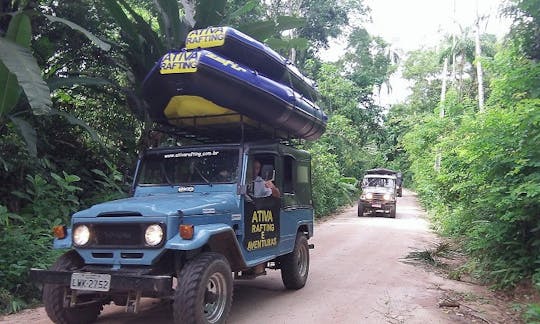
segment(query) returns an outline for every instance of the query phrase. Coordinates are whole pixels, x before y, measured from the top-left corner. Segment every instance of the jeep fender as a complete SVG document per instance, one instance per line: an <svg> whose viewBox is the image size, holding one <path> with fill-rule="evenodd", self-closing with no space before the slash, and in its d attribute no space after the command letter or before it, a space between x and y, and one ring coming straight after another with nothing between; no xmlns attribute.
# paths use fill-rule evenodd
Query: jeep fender
<svg viewBox="0 0 540 324"><path fill-rule="evenodd" d="M245 261L242 255L241 250L233 230L228 224L209 224L207 225L195 225L193 238L190 240L181 239L180 235L176 235L165 244L165 249L186 251L193 250L206 246L210 251L219 253L225 256L229 262L232 270L237 271L247 268Z"/></svg>

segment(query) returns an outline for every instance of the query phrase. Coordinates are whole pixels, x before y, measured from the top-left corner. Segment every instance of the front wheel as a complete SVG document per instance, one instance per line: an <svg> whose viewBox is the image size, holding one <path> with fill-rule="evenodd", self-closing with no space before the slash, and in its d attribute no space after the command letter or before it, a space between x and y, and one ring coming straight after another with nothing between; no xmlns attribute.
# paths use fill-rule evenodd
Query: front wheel
<svg viewBox="0 0 540 324"><path fill-rule="evenodd" d="M281 274L282 280L286 288L289 289L296 290L304 287L307 280L309 269L309 249L306 236L302 233L297 233L295 246L292 252L282 256L280 260L281 266Z"/></svg>
<svg viewBox="0 0 540 324"><path fill-rule="evenodd" d="M203 253L185 265L180 273L174 299L173 309L174 323L225 323L231 307L233 291L233 283L230 266L226 258L217 253Z"/></svg>
<svg viewBox="0 0 540 324"><path fill-rule="evenodd" d="M95 321L100 313L102 308L102 303L97 301L93 304L90 300L85 306L64 307L64 295L66 291L69 291L69 287L65 286L50 284L44 284L43 289L43 300L46 312L49 317L54 323L67 324L91 323ZM64 254L52 265L51 270L58 271L72 271L80 268L84 263L82 259L76 251L72 250Z"/></svg>
<svg viewBox="0 0 540 324"><path fill-rule="evenodd" d="M396 218L396 207L395 205L391 207L390 212L390 218Z"/></svg>
<svg viewBox="0 0 540 324"><path fill-rule="evenodd" d="M358 217L362 217L364 215L364 211L363 204L359 202L358 205L358 210L357 215Z"/></svg>

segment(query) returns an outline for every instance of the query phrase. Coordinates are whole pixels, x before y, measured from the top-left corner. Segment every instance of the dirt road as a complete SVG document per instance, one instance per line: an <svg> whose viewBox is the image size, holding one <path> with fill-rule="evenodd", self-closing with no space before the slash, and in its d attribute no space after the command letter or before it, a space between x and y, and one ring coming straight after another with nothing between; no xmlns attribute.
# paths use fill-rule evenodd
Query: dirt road
<svg viewBox="0 0 540 324"><path fill-rule="evenodd" d="M443 278L423 267L405 262L404 258L412 251L430 248L439 239L429 230L428 225L413 193L406 191L398 201L397 218L356 217L356 206L347 209L342 213L316 226L314 238L310 242L316 245L312 251L309 278L305 287L298 291L288 291L284 289L279 272L270 270L268 275L249 281L236 281L234 291L234 298L229 323L455 323L508 322L512 320L495 302L484 302L490 293L482 287ZM97 323L172 323L169 307L152 300L145 300L141 315L125 314L123 307L107 306ZM7 322L41 324L50 323L43 309L39 308L0 319ZM461 296L461 307L439 308L439 302L450 294L454 298ZM464 296L469 296L468 304L463 303Z"/></svg>

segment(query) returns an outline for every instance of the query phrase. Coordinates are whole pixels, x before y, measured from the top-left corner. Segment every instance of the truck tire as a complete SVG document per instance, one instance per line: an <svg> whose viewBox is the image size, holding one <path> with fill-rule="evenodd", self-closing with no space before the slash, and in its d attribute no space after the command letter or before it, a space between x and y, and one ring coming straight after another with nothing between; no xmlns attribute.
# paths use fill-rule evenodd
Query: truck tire
<svg viewBox="0 0 540 324"><path fill-rule="evenodd" d="M391 207L390 212L390 218L396 218L396 207L395 205Z"/></svg>
<svg viewBox="0 0 540 324"><path fill-rule="evenodd" d="M282 281L287 289L296 290L303 288L307 280L309 269L309 250L307 238L303 233L297 233L294 250L280 258Z"/></svg>
<svg viewBox="0 0 540 324"><path fill-rule="evenodd" d="M55 323L63 324L80 323L91 323L95 321L102 310L102 305L100 301L93 304L88 304L79 307L67 308L64 307L64 293L66 286L50 284L44 284L43 289L43 300L48 317ZM56 262L52 265L51 270L58 271L72 271L80 268L84 263L82 259L76 251L72 250L60 256Z"/></svg>
<svg viewBox="0 0 540 324"><path fill-rule="evenodd" d="M188 262L181 271L178 280L178 284L174 296L173 311L174 323L196 323L200 324L213 323L225 323L227 319L232 304L233 290L233 282L230 265L226 258L218 253L207 252L199 254L195 259Z"/></svg>
<svg viewBox="0 0 540 324"><path fill-rule="evenodd" d="M360 217L364 216L364 210L363 206L359 201L358 205L358 209L357 216Z"/></svg>

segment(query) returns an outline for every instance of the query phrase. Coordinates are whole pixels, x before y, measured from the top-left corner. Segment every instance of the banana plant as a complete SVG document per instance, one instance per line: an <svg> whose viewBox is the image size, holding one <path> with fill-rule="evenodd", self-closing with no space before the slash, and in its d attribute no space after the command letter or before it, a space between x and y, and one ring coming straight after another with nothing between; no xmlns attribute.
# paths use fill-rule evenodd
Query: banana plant
<svg viewBox="0 0 540 324"><path fill-rule="evenodd" d="M80 126L87 130L94 139L98 140L97 133L82 121L67 113L53 109L50 97L50 88L42 76L41 70L32 52L31 46L32 30L30 17L40 13L34 10L11 12L11 18L5 36L0 38L0 129L10 122L15 126L26 142L29 153L33 156L37 156L37 132L25 118L29 112L35 115L59 115L65 117L69 123ZM43 15L53 23L62 23L84 34L95 44L104 50L109 50L110 46L82 27L70 21L61 18L48 15ZM91 80L84 80L67 79L62 82L58 80L52 80L55 87L66 85L69 80L71 85L89 83ZM30 109L24 109L27 105Z"/></svg>

